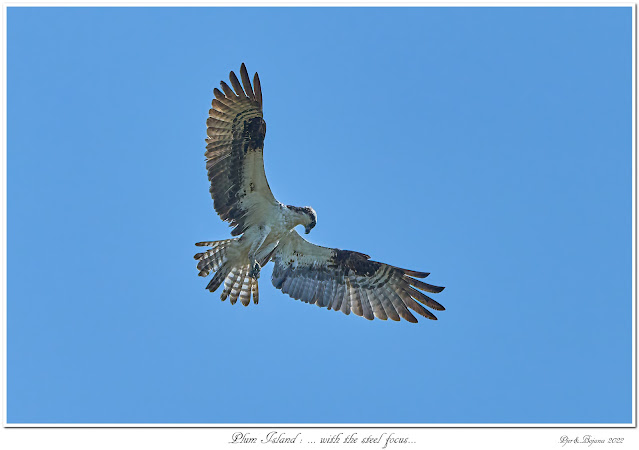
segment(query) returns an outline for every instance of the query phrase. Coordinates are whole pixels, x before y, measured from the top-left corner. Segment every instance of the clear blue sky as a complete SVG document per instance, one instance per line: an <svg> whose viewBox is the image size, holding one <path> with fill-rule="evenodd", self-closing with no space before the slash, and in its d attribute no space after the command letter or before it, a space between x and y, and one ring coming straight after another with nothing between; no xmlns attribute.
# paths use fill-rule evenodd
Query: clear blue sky
<svg viewBox="0 0 639 450"><path fill-rule="evenodd" d="M209 8L8 8L8 422L15 423L622 423L631 422L631 8L619 8L227 9ZM268 129L265 144L266 173L275 196L286 204L314 206L319 223L309 236L311 242L369 253L376 260L431 273L428 281L448 288L435 298L447 307L436 322L373 322L297 302L271 287L270 267L262 272L259 306L230 305L204 289L208 281L197 276L194 242L227 238L230 230L213 211L204 164L205 120L214 88L243 62L261 76Z"/></svg>

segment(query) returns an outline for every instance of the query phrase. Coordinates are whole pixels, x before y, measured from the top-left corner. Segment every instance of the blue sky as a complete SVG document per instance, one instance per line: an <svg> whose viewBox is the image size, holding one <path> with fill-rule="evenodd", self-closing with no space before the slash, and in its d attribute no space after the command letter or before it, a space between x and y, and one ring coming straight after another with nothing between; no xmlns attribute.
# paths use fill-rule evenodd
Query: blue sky
<svg viewBox="0 0 639 450"><path fill-rule="evenodd" d="M8 8L7 187L8 423L627 423L631 421L631 307L632 9L628 8L320 8ZM205 290L207 280L197 277L194 242L227 238L230 230L214 213L204 166L205 120L214 88L243 62L261 77L268 130L265 143L265 171L275 196L286 204L314 206L319 224L308 237L314 243L365 252L380 261L432 273L427 281L447 288L435 297L447 310L417 324L365 320L294 301L270 286L270 266L261 274L260 305L231 305Z"/></svg>

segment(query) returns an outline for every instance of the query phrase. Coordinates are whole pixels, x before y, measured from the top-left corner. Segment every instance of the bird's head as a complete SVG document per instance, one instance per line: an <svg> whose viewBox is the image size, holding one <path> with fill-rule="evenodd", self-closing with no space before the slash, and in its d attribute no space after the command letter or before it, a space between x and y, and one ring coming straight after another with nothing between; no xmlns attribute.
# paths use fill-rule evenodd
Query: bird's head
<svg viewBox="0 0 639 450"><path fill-rule="evenodd" d="M317 222L317 215L313 208L309 207L299 207L288 205L287 204L287 208L295 213L299 221L296 223L305 226L305 232L306 234L310 233L311 229L314 228Z"/></svg>
<svg viewBox="0 0 639 450"><path fill-rule="evenodd" d="M304 207L304 211L307 219L303 224L305 227L305 234L309 234L312 229L316 226L317 222L317 215L313 208L309 207Z"/></svg>

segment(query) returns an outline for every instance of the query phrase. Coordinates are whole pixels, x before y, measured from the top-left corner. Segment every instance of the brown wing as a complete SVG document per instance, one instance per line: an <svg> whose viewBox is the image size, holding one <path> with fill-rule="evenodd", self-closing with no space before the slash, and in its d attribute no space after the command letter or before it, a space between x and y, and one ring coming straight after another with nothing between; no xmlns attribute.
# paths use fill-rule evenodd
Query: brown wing
<svg viewBox="0 0 639 450"><path fill-rule="evenodd" d="M349 315L351 311L372 321L375 317L385 320L389 318L398 322L401 318L414 323L418 321L409 310L410 309L429 319L436 320L436 316L422 306L422 304L434 310L445 310L442 305L421 292L440 293L444 288L428 284L414 278L424 278L430 274L400 268L374 261L370 261L369 256L361 253L317 246L303 239L296 231L292 231L285 239L281 240L274 256L275 264L272 276L273 285L295 299L330 309L339 310Z"/></svg>
<svg viewBox="0 0 639 450"><path fill-rule="evenodd" d="M236 235L243 233L252 221L259 222L269 207L277 204L266 179L263 161L263 145L266 129L262 114L262 99L261 86L256 72L252 86L245 66L243 63L240 70L243 87L234 72L230 72L230 81L233 89L222 80L221 85L222 91L214 89L215 98L207 120L207 150L205 154L208 177L211 183L210 192L213 199L215 209L222 219L231 223L235 228L231 234Z"/></svg>

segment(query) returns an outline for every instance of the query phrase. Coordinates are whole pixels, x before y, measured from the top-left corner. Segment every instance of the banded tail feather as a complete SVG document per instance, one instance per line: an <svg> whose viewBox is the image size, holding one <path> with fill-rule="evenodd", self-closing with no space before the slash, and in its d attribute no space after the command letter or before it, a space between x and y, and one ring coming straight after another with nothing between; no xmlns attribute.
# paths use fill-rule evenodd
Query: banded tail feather
<svg viewBox="0 0 639 450"><path fill-rule="evenodd" d="M216 272L206 287L210 292L214 292L224 283L224 287L220 297L223 302L228 297L230 300L231 304L235 304L239 298L241 303L247 307L252 297L255 304L259 302L259 293L258 280L248 276L252 265L247 261L240 264L234 263L228 259L228 248L240 239L238 238L224 240L201 242L194 244L198 246L209 246L211 248L204 252L198 253L193 257L198 261L197 267L199 271L199 276L207 277L210 272Z"/></svg>

